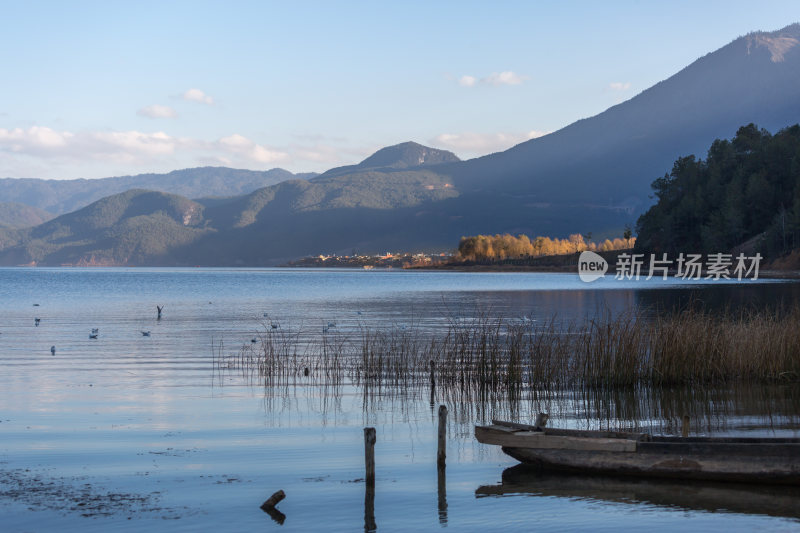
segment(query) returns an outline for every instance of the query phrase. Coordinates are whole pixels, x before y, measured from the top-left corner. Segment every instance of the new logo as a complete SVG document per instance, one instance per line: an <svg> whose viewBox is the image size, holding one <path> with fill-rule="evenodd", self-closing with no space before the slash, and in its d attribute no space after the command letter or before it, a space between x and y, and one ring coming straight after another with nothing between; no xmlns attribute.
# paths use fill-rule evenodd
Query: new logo
<svg viewBox="0 0 800 533"><path fill-rule="evenodd" d="M578 268L578 272L580 279L584 282L592 282L603 277L608 269L608 264L606 260L595 252L589 251L584 251L579 255Z"/></svg>

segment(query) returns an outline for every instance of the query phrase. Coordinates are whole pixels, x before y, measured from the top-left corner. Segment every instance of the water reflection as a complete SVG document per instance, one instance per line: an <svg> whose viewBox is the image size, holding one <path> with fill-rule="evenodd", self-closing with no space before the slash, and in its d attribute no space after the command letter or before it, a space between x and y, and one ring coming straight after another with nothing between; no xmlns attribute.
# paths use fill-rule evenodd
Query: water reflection
<svg viewBox="0 0 800 533"><path fill-rule="evenodd" d="M375 508L374 504L375 496L375 486L365 482L365 493L364 516L364 529L365 533L371 533L377 530L377 524L375 518Z"/></svg>
<svg viewBox="0 0 800 533"><path fill-rule="evenodd" d="M271 519L280 525L283 525L286 519L286 515L276 508L274 507L260 507L264 512L269 515Z"/></svg>
<svg viewBox="0 0 800 533"><path fill-rule="evenodd" d="M690 305L700 306L707 311L751 310L749 311L784 309L793 306L800 300L800 283L769 283L767 284L717 285L708 285L701 288L684 288L669 290L640 290L632 291L634 298L634 305L640 309L654 311L668 311L685 308Z"/></svg>
<svg viewBox="0 0 800 533"><path fill-rule="evenodd" d="M756 486L731 483L720 483L618 478L605 476L586 476L566 474L546 474L524 465L517 465L503 471L500 485L485 485L478 487L475 493L476 498L516 496L551 497L638 505L642 504L671 509L748 514L792 518L800 522L800 488L792 487Z"/></svg>
<svg viewBox="0 0 800 533"><path fill-rule="evenodd" d="M574 393L576 420L584 419L588 425L599 428L625 427L632 430L664 434L680 434L683 418L689 416L691 434L705 434L722 433L732 430L746 431L761 430L777 431L797 428L800 415L800 384L784 385L740 386L729 388L686 387L672 388L651 388L602 390L590 389Z"/></svg>
<svg viewBox="0 0 800 533"><path fill-rule="evenodd" d="M446 526L448 518L447 511L447 507L446 474L446 470L440 467L437 471L437 501L439 522L442 526Z"/></svg>
<svg viewBox="0 0 800 533"><path fill-rule="evenodd" d="M270 426L279 426L281 415L301 411L316 413L323 426L350 412L355 401L360 406L363 424L368 425L378 423L381 415L390 414L403 420L436 420L435 404L447 405L449 433L460 438L471 439L473 426L497 419L532 424L538 413L549 413L551 426L582 429L646 432L656 435L681 435L684 417L689 418L689 434L694 435L745 434L749 436L797 436L800 432L800 384L776 385L740 385L733 387L648 387L605 389L581 388L574 390L552 390L530 389L509 395L502 390L448 389L439 391L425 387L405 386L361 386L351 383L330 386L294 383L262 387L263 410Z"/></svg>

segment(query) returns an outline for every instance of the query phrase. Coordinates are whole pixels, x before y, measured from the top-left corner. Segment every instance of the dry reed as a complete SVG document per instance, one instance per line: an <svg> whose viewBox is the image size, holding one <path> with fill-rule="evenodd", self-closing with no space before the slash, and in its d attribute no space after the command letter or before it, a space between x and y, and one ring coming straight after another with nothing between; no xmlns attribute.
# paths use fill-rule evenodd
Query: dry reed
<svg viewBox="0 0 800 533"><path fill-rule="evenodd" d="M553 318L542 323L509 321L484 315L467 323L451 319L445 328L424 333L413 327L360 328L350 333L326 333L320 338L265 327L255 343L245 344L236 354L224 355L219 347L215 352L215 367L239 370L245 374L273 382L286 381L301 377L339 386L345 378L362 387L423 387L429 384L430 361L435 363L434 383L441 390L484 396L495 390L512 396L524 389L594 388L780 382L797 382L800 378L800 307L789 310L715 314L691 308L651 318L633 313L602 316L585 322L564 324Z"/></svg>

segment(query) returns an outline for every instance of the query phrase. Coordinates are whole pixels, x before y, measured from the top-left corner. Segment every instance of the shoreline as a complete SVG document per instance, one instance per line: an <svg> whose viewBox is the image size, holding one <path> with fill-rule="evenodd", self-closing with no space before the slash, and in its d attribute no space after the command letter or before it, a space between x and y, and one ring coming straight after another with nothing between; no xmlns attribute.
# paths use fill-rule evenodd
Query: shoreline
<svg viewBox="0 0 800 533"><path fill-rule="evenodd" d="M578 274L576 266L527 266L505 265L443 265L441 266L410 267L405 270L436 271L447 271L489 273L569 273ZM759 271L758 279L777 279L800 280L800 270L779 270L770 269ZM616 271L610 268L605 276L615 276ZM675 278L676 271L670 271L668 279ZM644 279L647 273L643 272L638 279ZM752 279L743 277L742 281ZM704 276L698 280L708 279ZM661 276L654 276L654 278L661 278ZM734 277L723 279L735 279Z"/></svg>

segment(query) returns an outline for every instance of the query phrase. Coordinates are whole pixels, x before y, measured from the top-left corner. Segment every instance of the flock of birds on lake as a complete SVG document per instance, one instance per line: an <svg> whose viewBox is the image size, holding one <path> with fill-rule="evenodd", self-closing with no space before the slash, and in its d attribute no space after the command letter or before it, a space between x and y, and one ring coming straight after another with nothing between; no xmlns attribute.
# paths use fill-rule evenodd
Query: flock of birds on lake
<svg viewBox="0 0 800 533"><path fill-rule="evenodd" d="M99 328L92 328L89 334L89 339L94 340L99 339ZM322 330L323 333L328 333L331 329L336 328L336 322L328 322L327 325L323 325ZM271 329L275 330L280 329L280 322L270 321L269 324ZM161 320L162 316L163 306L157 306L157 319ZM139 330L143 337L151 337L151 330ZM41 323L41 318L35 316L34 323L34 327L39 327ZM259 343L258 337L254 337L249 341L253 344ZM52 355L56 354L56 348L54 344L50 349ZM268 313L263 313L263 318L269 318ZM363 312L359 310L357 314L362 317ZM41 306L38 304L32 304L36 307ZM405 325L400 327L405 330Z"/></svg>
<svg viewBox="0 0 800 533"><path fill-rule="evenodd" d="M99 328L92 328L89 334L89 340L95 340L99 338ZM160 320L162 316L163 306L157 306L157 319ZM151 336L151 330L140 330L142 336L147 337ZM39 327L41 323L41 317L34 317L34 326ZM55 355L56 351L56 346L52 345L50 349L51 355ZM34 302L33 307L40 307L40 304Z"/></svg>
<svg viewBox="0 0 800 533"><path fill-rule="evenodd" d="M335 322L330 322L322 326L322 333L327 334L333 331L336 331L337 325ZM269 319L269 313L263 313L263 317L269 320L269 325L272 330L277 330L281 328L280 323ZM531 325L537 321L528 316L521 316L519 320L522 324ZM89 335L89 339L95 340L99 338L99 328L92 328ZM161 320L162 316L163 306L157 306L157 319ZM140 330L142 337L151 337L151 331L149 330ZM41 323L41 318L35 316L34 323L34 327L39 327ZM466 319L459 317L453 317L453 323L458 324ZM252 337L249 341L253 344L259 343L259 337ZM408 327L404 324L397 326L399 330L405 331ZM56 348L54 344L50 349L52 355L56 354ZM358 316L363 316L364 312L360 310L356 311ZM39 304L32 304L36 307L39 307Z"/></svg>

